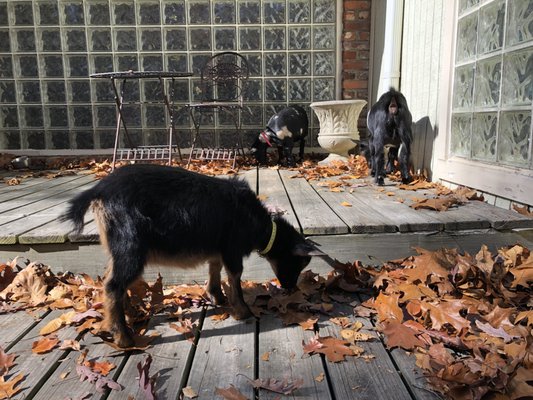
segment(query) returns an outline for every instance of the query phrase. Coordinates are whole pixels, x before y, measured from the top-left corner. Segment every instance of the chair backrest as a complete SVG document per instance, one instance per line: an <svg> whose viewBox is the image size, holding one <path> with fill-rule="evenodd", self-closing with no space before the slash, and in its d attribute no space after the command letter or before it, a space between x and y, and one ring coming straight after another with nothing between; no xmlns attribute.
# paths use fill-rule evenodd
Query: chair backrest
<svg viewBox="0 0 533 400"><path fill-rule="evenodd" d="M241 55L235 52L222 52L211 57L202 68L201 79L202 101L233 102L242 102L242 96L243 86L249 75L249 68L247 60Z"/></svg>

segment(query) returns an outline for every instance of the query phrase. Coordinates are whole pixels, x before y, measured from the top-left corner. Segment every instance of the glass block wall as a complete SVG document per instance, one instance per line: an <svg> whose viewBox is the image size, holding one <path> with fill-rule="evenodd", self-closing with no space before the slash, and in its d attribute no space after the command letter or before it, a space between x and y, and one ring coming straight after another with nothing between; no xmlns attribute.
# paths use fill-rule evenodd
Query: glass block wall
<svg viewBox="0 0 533 400"><path fill-rule="evenodd" d="M115 111L114 98L109 81L89 78L92 73L131 70L149 71L158 70L191 71L198 75L201 66L209 56L220 51L238 51L246 57L251 67L251 76L245 91L246 108L241 117L245 133L249 136L258 132L275 111L290 103L308 104L314 101L335 99L336 89L336 55L339 50L336 30L337 2L332 0L75 0L28 0L0 1L0 149L110 149L114 143ZM126 93L128 127L137 143L146 145L164 143L168 119L159 100L158 81L145 80L131 83ZM198 78L177 79L174 89L181 146L190 144L190 122L186 113L180 112L180 106L194 99ZM207 129L216 132L214 140L224 145L224 132L230 129L232 120L221 114L207 118Z"/></svg>
<svg viewBox="0 0 533 400"><path fill-rule="evenodd" d="M469 159L509 166L533 169L532 141L533 57L533 2L529 0L460 0L457 30L455 73L453 88L451 147L451 154Z"/></svg>

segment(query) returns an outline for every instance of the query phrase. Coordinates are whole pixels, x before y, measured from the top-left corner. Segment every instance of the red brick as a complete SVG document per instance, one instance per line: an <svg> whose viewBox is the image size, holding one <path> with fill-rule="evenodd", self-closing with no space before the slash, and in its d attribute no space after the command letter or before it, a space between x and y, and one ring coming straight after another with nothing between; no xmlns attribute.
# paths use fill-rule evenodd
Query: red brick
<svg viewBox="0 0 533 400"><path fill-rule="evenodd" d="M355 81L351 80L353 81L345 81L342 83L342 87L345 89L359 89L368 88L368 81Z"/></svg>

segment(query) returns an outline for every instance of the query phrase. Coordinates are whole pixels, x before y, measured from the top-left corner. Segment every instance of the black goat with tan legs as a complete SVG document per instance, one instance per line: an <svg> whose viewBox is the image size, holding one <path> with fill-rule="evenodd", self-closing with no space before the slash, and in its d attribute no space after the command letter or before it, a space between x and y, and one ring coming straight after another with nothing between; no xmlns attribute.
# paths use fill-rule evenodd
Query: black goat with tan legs
<svg viewBox="0 0 533 400"><path fill-rule="evenodd" d="M170 265L180 268L190 268L205 262L209 263L209 277L207 289L217 305L226 301L220 285L222 266L227 271L230 288L228 299L237 320L247 318L253 315L244 301L240 281L243 270L243 258L256 249L268 260L283 288L295 288L300 273L309 263L312 255L323 255L281 217L272 218L246 182L236 179L223 179L206 176L182 169L155 165L131 165L120 168L91 188L73 199L63 219L73 221L76 230L81 231L85 213L91 206L98 225L101 243L109 253L110 259L105 282L105 326L120 347L129 347L133 344L132 335L126 324L124 312L126 290L143 272L144 266L150 263Z"/></svg>

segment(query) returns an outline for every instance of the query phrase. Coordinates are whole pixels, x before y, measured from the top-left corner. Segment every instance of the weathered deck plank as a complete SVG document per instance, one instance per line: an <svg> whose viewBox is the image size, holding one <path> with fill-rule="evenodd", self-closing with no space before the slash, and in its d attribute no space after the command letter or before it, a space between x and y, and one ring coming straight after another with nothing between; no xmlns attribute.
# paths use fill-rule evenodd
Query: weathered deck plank
<svg viewBox="0 0 533 400"><path fill-rule="evenodd" d="M322 362L320 356L303 357L303 348L302 341L308 341L315 335L311 332L303 330L300 326L283 326L281 320L271 315L263 315L260 320L258 363L259 363L259 378L265 380L271 378L280 380L287 379L291 381L303 379L304 383L302 387L286 398L323 400L332 398L329 389ZM259 399L274 399L279 398L279 394L263 390L259 390ZM320 381L320 377L325 377Z"/></svg>
<svg viewBox="0 0 533 400"><path fill-rule="evenodd" d="M514 211L504 209L492 206L484 202L470 202L461 207L469 209L473 213L489 221L492 228L499 230L507 230L519 228L533 228L533 218L522 215Z"/></svg>
<svg viewBox="0 0 533 400"><path fill-rule="evenodd" d="M33 327L38 324L39 320L47 314L46 312L35 313L35 315L31 315L26 312L21 311L14 313L0 314L0 347L6 351L8 350Z"/></svg>
<svg viewBox="0 0 533 400"><path fill-rule="evenodd" d="M341 220L308 183L304 178L290 178L295 174L293 171L279 170L279 172L296 214L305 235L319 234L340 234L349 232L348 226Z"/></svg>

